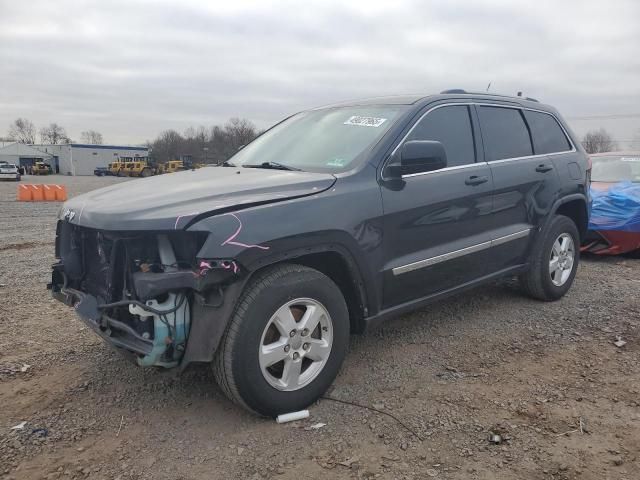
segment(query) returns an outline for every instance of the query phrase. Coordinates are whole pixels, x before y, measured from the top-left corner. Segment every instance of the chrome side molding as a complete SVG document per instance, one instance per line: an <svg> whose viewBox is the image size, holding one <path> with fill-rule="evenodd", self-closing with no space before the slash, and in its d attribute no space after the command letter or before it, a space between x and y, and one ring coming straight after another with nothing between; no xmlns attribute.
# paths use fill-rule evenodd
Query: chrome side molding
<svg viewBox="0 0 640 480"><path fill-rule="evenodd" d="M488 241L443 254L414 262L408 264L393 268L392 272L394 276L420 269L477 252L499 245L522 238L527 237L530 233L531 229L527 229L507 235Z"/></svg>

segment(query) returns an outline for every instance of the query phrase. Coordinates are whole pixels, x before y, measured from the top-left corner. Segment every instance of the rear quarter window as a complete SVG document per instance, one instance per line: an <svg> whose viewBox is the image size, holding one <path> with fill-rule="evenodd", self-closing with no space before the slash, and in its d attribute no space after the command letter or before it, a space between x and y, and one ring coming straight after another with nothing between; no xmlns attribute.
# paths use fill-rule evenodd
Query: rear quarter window
<svg viewBox="0 0 640 480"><path fill-rule="evenodd" d="M488 161L530 156L534 154L528 129L520 110L515 108L494 107L480 106L478 110L486 155Z"/></svg>
<svg viewBox="0 0 640 480"><path fill-rule="evenodd" d="M552 115L540 112L526 111L524 113L532 134L534 150L535 154L545 154L563 152L571 150L571 145L564 132L556 120Z"/></svg>

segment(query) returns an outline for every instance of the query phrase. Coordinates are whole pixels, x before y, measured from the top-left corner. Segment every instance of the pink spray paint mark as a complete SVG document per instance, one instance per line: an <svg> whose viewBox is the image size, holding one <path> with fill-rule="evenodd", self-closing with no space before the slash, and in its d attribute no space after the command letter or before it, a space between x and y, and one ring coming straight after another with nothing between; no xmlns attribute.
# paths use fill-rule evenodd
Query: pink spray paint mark
<svg viewBox="0 0 640 480"><path fill-rule="evenodd" d="M176 219L174 226L174 230L177 230L180 219L193 216L198 215L199 212L194 212L192 213L183 215L179 215Z"/></svg>
<svg viewBox="0 0 640 480"><path fill-rule="evenodd" d="M231 213L225 214L231 216L237 220L239 225L237 229L234 234L233 234L226 240L220 246L229 245L233 245L242 247L247 248L256 248L264 250L269 250L270 247L266 246L258 245L247 244L235 241L236 237L238 236L242 229L243 225L240 219L235 214Z"/></svg>
<svg viewBox="0 0 640 480"><path fill-rule="evenodd" d="M212 269L212 267L209 262L201 261L199 265L200 271L199 269L199 274L200 276L204 276L208 271Z"/></svg>
<svg viewBox="0 0 640 480"><path fill-rule="evenodd" d="M238 274L237 273L239 269L235 261L227 262L226 261L222 263L222 267L226 270L232 269L234 274Z"/></svg>

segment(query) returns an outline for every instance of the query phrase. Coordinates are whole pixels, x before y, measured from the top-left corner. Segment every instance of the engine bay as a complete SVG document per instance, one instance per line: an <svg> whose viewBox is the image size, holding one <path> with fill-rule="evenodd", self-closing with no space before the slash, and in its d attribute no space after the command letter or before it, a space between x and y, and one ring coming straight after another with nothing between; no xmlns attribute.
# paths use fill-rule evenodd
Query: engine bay
<svg viewBox="0 0 640 480"><path fill-rule="evenodd" d="M73 306L85 322L104 339L113 345L130 353L140 366L159 366L169 368L177 366L185 352L192 320L192 306L195 301L204 306L212 298L222 301L223 287L241 274L241 268L234 259L206 259L197 256L208 235L198 232L120 232L102 231L76 226L61 220L56 229L56 257L60 260L53 268L52 282L49 286L55 296Z"/></svg>

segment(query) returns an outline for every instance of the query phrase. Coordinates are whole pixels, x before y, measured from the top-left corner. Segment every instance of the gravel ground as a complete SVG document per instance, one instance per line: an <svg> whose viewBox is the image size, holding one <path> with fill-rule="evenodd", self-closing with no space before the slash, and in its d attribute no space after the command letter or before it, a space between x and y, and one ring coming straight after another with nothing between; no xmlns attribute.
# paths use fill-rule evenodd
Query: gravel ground
<svg viewBox="0 0 640 480"><path fill-rule="evenodd" d="M15 184L2 182L0 186L0 385L0 475L7 479L70 478L121 479L313 478L396 479L640 479L640 296L640 260L628 258L583 258L574 287L562 301L542 304L521 296L512 280L492 284L387 323L381 330L352 338L349 356L329 395L372 407L397 417L407 428L385 414L324 399L311 406L311 419L283 425L245 413L224 398L206 365L192 368L179 377L173 372L139 369L114 353L77 320L71 310L50 298L45 288L52 261L57 203L15 203ZM24 182L64 183L72 195L128 179L52 177L24 177ZM613 345L618 337L627 342L623 347ZM491 434L499 435L497 444L488 441ZM22 429L10 429L26 421Z"/></svg>

